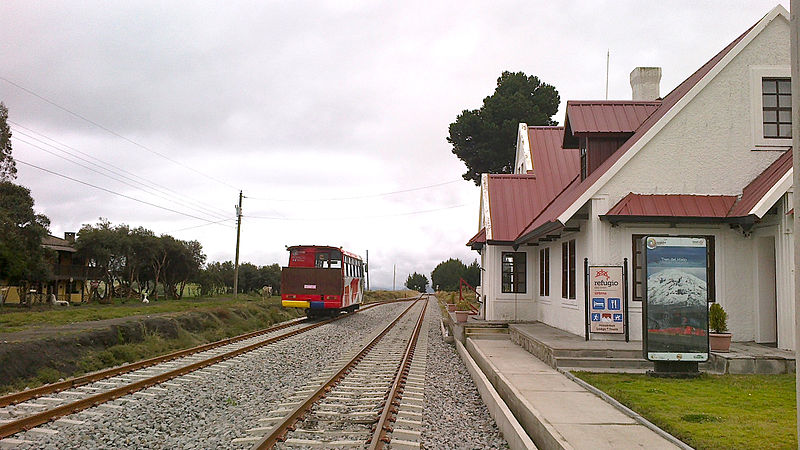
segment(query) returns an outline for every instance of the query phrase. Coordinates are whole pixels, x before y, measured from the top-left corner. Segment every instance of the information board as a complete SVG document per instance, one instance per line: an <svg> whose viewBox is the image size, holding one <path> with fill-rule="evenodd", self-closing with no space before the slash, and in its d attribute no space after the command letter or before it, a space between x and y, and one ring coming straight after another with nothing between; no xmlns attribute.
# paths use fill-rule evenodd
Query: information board
<svg viewBox="0 0 800 450"><path fill-rule="evenodd" d="M590 332L595 333L621 334L625 332L624 326L625 322L623 302L623 268L619 266L589 266L589 297L591 301L590 306Z"/></svg>
<svg viewBox="0 0 800 450"><path fill-rule="evenodd" d="M707 247L706 239L702 237L659 237L649 236L645 238L644 253L645 295L643 321L644 358L653 361L683 361L700 362L708 360L708 324Z"/></svg>

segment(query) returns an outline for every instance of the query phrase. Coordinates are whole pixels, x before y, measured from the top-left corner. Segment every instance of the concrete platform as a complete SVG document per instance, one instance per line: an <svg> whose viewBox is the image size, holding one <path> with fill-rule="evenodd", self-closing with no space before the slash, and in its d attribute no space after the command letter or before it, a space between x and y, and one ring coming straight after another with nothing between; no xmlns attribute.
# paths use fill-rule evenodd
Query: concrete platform
<svg viewBox="0 0 800 450"><path fill-rule="evenodd" d="M615 372L643 372L653 368L653 364L642 357L642 341L606 340L586 340L582 337L541 323L537 323L509 324L509 333L511 340L553 368L560 368L566 370L577 370ZM796 369L795 356L794 352L749 342L733 342L731 346L731 351L726 353L712 352L707 363L701 363L700 369L707 372L722 374L767 374L794 373Z"/></svg>
<svg viewBox="0 0 800 450"><path fill-rule="evenodd" d="M557 449L612 449L627 448L668 449L687 448L684 444L640 418L619 409L570 379L509 340L486 340L467 338L466 350L538 448Z"/></svg>

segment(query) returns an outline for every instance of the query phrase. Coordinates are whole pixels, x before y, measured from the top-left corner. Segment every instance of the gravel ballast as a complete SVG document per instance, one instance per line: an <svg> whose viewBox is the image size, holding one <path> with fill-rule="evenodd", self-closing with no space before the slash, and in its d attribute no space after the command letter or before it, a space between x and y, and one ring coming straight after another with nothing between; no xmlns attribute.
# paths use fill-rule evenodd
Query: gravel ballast
<svg viewBox="0 0 800 450"><path fill-rule="evenodd" d="M453 345L445 343L439 325L441 318L441 312L433 298L427 311L428 319L432 321L429 331L425 401L422 436L424 447L428 449L506 449L508 445L488 411L467 369Z"/></svg>
<svg viewBox="0 0 800 450"><path fill-rule="evenodd" d="M404 302L377 307L216 365L173 380L168 384L146 390L85 411L64 417L83 424L53 422L12 437L35 442L17 448L160 448L169 449L246 448L232 444L233 439L247 435L247 429L260 426L258 420L269 411L269 406L279 402L307 383L308 378L319 373L345 354L354 351L409 305ZM482 401L465 367L452 346L444 342L439 327L440 313L435 299L431 298L427 313L429 339L422 437L424 448L508 448ZM41 430L59 430L55 435Z"/></svg>

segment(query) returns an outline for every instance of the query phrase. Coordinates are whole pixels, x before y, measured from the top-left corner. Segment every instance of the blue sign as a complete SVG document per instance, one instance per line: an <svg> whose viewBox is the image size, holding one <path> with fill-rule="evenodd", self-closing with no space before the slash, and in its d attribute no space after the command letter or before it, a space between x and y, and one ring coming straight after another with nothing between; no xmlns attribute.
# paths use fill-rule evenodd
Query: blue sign
<svg viewBox="0 0 800 450"><path fill-rule="evenodd" d="M623 315L619 313L615 313L614 315L613 313L613 321L616 322L622 322L623 320Z"/></svg>
<svg viewBox="0 0 800 450"><path fill-rule="evenodd" d="M621 310L621 302L620 298L608 298L608 309L611 310L617 310L617 311Z"/></svg>
<svg viewBox="0 0 800 450"><path fill-rule="evenodd" d="M591 316L591 321L595 322L599 322L601 320L601 316L600 313L592 313Z"/></svg>
<svg viewBox="0 0 800 450"><path fill-rule="evenodd" d="M605 299L603 298L593 298L592 301L592 309L595 310L604 310L605 308ZM609 304L609 309L611 309L610 306Z"/></svg>

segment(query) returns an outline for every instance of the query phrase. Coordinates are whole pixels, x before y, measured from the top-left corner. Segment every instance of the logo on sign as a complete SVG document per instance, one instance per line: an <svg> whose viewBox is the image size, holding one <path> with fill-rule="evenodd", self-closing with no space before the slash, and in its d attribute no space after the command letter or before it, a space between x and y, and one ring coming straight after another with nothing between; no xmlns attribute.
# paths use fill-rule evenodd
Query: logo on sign
<svg viewBox="0 0 800 450"><path fill-rule="evenodd" d="M608 301L608 309L611 310L621 310L621 302L620 298L609 298Z"/></svg>
<svg viewBox="0 0 800 450"><path fill-rule="evenodd" d="M593 298L592 301L592 309L598 310L602 310L605 309L605 299L601 298Z"/></svg>
<svg viewBox="0 0 800 450"><path fill-rule="evenodd" d="M623 315L621 314L614 314L613 317L613 321L616 322L622 322L623 320Z"/></svg>
<svg viewBox="0 0 800 450"><path fill-rule="evenodd" d="M304 287L304 289L316 289L316 284L305 284Z"/></svg>
<svg viewBox="0 0 800 450"><path fill-rule="evenodd" d="M591 320L594 322L599 322L601 318L600 313L592 313L591 316Z"/></svg>
<svg viewBox="0 0 800 450"><path fill-rule="evenodd" d="M601 316L601 322L612 322L612 314L608 313L603 313Z"/></svg>

